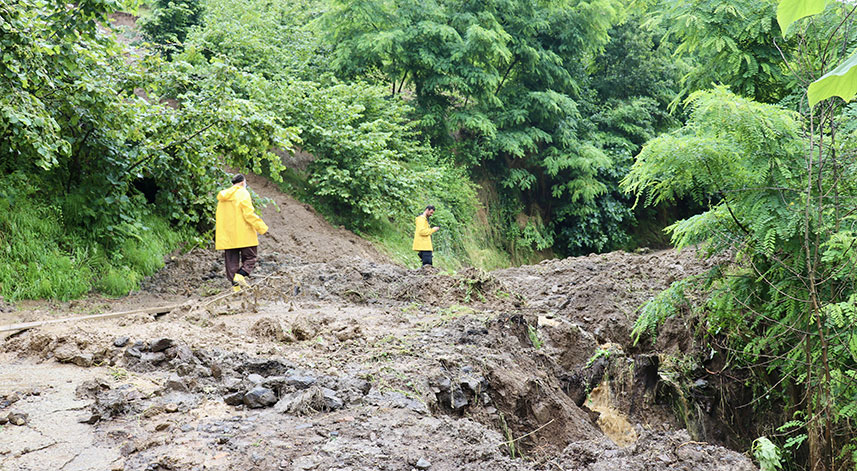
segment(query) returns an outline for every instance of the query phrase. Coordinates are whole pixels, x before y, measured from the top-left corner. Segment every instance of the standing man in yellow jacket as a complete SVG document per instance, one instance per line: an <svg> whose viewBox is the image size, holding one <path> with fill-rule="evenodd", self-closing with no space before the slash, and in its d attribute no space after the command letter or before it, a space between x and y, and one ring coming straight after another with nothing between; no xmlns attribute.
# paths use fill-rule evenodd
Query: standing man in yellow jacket
<svg viewBox="0 0 857 471"><path fill-rule="evenodd" d="M249 192L246 188L246 180L243 174L236 174L232 180L233 186L219 192L217 196L218 204L216 211L216 250L224 250L227 279L233 284L233 289L237 292L241 290L241 286L250 287L247 280L256 263L258 240L257 234L265 234L269 228L260 217L256 215Z"/></svg>
<svg viewBox="0 0 857 471"><path fill-rule="evenodd" d="M434 205L428 205L425 209L423 213L416 217L415 222L415 231L412 249L418 252L423 266L432 265L432 261L433 249L431 239L431 235L440 229L438 226L430 227L429 218L435 211Z"/></svg>

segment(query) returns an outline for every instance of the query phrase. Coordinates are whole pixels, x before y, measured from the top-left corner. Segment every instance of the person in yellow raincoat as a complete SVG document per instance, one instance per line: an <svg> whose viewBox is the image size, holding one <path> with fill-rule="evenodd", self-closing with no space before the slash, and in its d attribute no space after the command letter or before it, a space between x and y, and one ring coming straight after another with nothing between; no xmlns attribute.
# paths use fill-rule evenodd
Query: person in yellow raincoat
<svg viewBox="0 0 857 471"><path fill-rule="evenodd" d="M429 219L435 211L435 207L429 204L425 209L423 213L416 217L415 222L415 230L412 250L417 251L423 266L432 265L433 248L431 240L431 235L440 229L438 226L430 227Z"/></svg>
<svg viewBox="0 0 857 471"><path fill-rule="evenodd" d="M242 288L238 285L249 287L247 279L255 266L257 258L258 234L265 234L269 228L260 217L256 215L249 192L246 188L246 180L243 174L236 174L232 180L233 186L219 192L217 196L215 243L216 250L224 250L225 263L227 279L231 282L236 292Z"/></svg>

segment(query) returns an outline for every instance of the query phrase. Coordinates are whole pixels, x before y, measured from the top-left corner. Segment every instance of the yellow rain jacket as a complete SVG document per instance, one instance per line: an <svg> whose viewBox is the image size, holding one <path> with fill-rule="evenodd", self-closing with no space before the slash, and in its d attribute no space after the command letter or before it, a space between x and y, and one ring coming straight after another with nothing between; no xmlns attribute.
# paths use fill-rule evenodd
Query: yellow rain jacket
<svg viewBox="0 0 857 471"><path fill-rule="evenodd" d="M256 215L249 192L243 187L236 185L218 192L217 199L215 244L217 250L251 247L259 245L257 234L264 234L269 229L260 217Z"/></svg>
<svg viewBox="0 0 857 471"><path fill-rule="evenodd" d="M431 236L436 230L430 227L427 219L424 214L415 218L415 231L413 243L413 251L433 251Z"/></svg>

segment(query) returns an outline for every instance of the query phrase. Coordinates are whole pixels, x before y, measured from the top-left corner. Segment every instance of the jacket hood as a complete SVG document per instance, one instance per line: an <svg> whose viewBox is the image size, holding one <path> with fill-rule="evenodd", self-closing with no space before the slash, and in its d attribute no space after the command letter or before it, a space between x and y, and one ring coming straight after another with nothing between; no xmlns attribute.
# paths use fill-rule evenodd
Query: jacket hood
<svg viewBox="0 0 857 471"><path fill-rule="evenodd" d="M238 190L243 188L237 185L231 187L223 190L218 193L217 197L218 201L226 201L234 199L234 197Z"/></svg>

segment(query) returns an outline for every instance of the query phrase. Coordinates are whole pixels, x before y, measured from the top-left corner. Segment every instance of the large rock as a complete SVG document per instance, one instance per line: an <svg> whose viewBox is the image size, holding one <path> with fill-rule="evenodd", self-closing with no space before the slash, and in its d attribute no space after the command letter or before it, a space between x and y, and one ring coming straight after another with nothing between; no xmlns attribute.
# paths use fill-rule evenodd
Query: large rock
<svg viewBox="0 0 857 471"><path fill-rule="evenodd" d="M276 394L270 389L258 386L245 394L243 398L243 401L246 406L250 408L260 408L272 406L277 402Z"/></svg>

